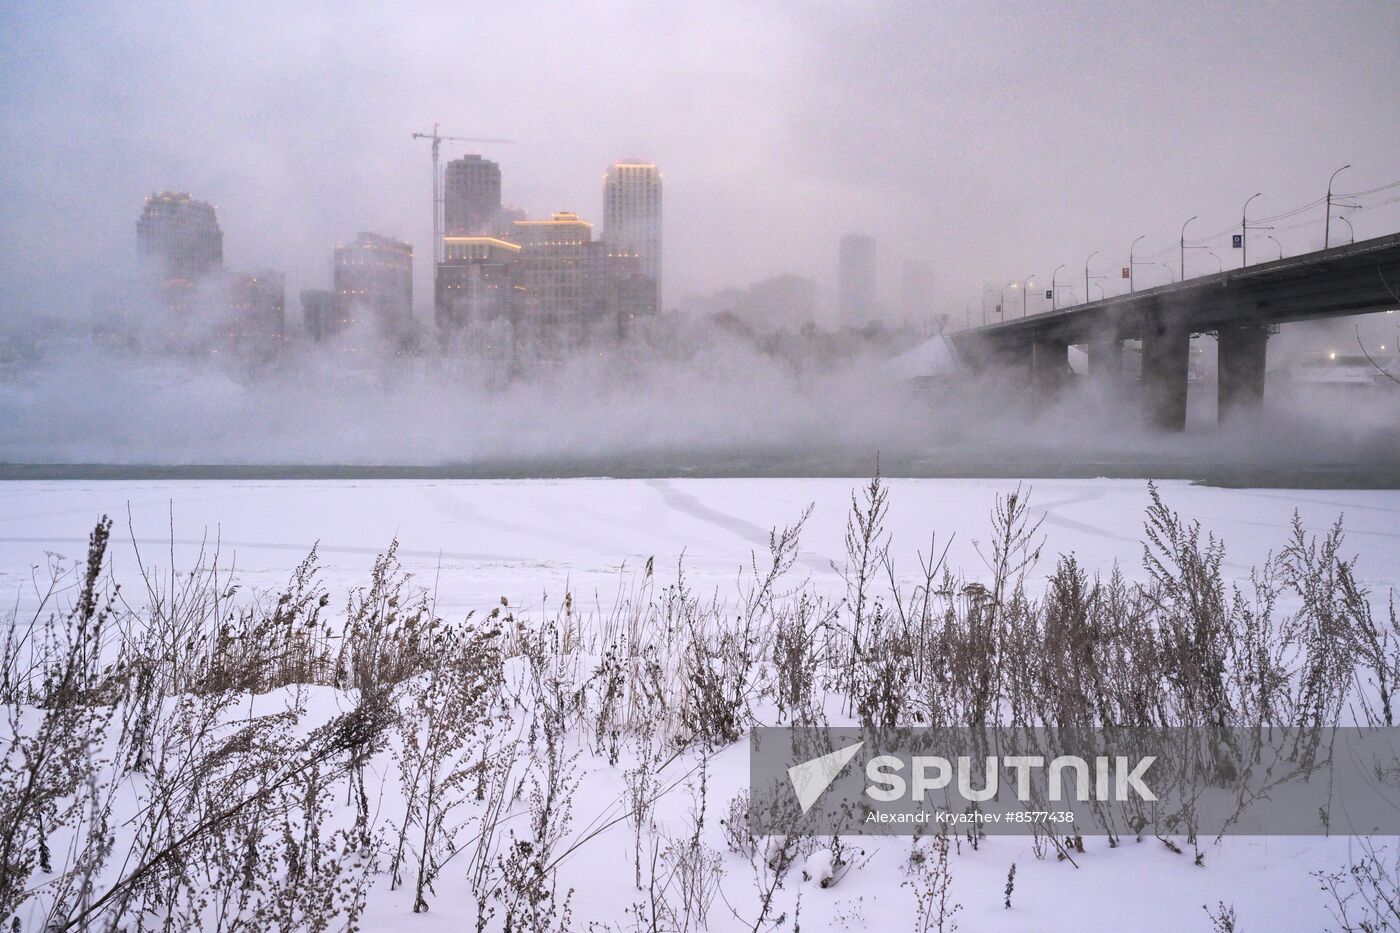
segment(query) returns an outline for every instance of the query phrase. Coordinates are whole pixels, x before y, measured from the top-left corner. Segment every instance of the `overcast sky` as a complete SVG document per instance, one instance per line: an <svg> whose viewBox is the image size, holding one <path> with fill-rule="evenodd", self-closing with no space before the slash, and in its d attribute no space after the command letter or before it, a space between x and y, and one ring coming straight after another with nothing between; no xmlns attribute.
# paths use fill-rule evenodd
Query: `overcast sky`
<svg viewBox="0 0 1400 933"><path fill-rule="evenodd" d="M982 283L1047 274L1061 262L1081 286L1085 256L1102 249L1100 272L1115 271L1140 233L1146 254L1174 248L1182 220L1199 214L1192 233L1215 233L1237 221L1243 200L1262 190L1250 213L1269 215L1320 197L1334 168L1352 162L1337 187L1348 192L1400 180L1400 3L1014 5L901 3L477 3L79 4L7 2L0 13L0 268L8 315L86 306L94 284L134 256L134 222L146 193L177 188L217 204L229 267L285 270L292 316L297 288L329 285L330 246L367 228L414 243L420 315L430 306L429 146L409 136L440 121L445 133L513 138L516 144L479 147L503 166L505 199L535 215L570 208L601 225L601 184L606 163L623 156L656 159L665 175L667 297L794 272L832 285L838 237L856 230L877 236L883 297L895 301L904 260L928 260L948 310L976 303ZM1284 221L1274 233L1291 252L1320 245L1322 210ZM1358 238L1400 230L1397 203L1379 203L1352 216Z"/></svg>

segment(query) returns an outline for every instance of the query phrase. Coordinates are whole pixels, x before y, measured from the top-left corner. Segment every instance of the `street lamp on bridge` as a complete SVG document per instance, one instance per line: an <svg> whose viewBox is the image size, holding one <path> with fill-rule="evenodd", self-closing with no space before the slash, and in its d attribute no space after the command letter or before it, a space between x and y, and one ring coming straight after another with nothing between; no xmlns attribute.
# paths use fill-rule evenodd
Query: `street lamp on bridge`
<svg viewBox="0 0 1400 933"><path fill-rule="evenodd" d="M1189 223L1197 219L1198 215L1190 218L1184 223L1181 231L1180 244L1180 268L1182 281L1186 279L1185 256L1185 239L1184 234Z"/></svg>
<svg viewBox="0 0 1400 933"><path fill-rule="evenodd" d="M1350 237L1350 242L1354 244L1354 230L1348 218L1339 214L1337 219L1347 225Z"/></svg>
<svg viewBox="0 0 1400 933"><path fill-rule="evenodd" d="M1128 268L1130 285L1130 293L1135 292L1134 275L1134 271L1136 263L1133 256L1134 250L1138 242L1147 235L1142 235L1133 241L1130 247L1130 263Z"/></svg>
<svg viewBox="0 0 1400 933"><path fill-rule="evenodd" d="M1218 268L1218 273L1223 274L1223 262L1219 256L1213 251L1208 251L1208 255L1217 260Z"/></svg>
<svg viewBox="0 0 1400 933"><path fill-rule="evenodd" d="M1174 273L1170 266L1165 263L1159 263L1169 274L1170 281L1174 284L1176 280Z"/></svg>
<svg viewBox="0 0 1400 933"><path fill-rule="evenodd" d="M1347 164L1335 171L1329 179L1326 197L1326 216L1324 232L1324 249L1330 248L1330 222L1332 211L1332 184L1336 176L1342 171L1350 168L1351 164Z"/></svg>
<svg viewBox="0 0 1400 933"><path fill-rule="evenodd" d="M1241 239L1242 261L1241 269L1247 265L1247 231L1249 226L1247 220L1247 211L1249 203L1254 199L1262 195L1257 193L1247 199L1242 210Z"/></svg>
<svg viewBox="0 0 1400 933"><path fill-rule="evenodd" d="M1278 249L1279 254L1278 259L1281 260L1284 258L1284 252L1280 242L1276 238L1271 235L1267 235L1267 238L1274 242Z"/></svg>
<svg viewBox="0 0 1400 933"><path fill-rule="evenodd" d="M1052 273L1052 287L1051 291L1052 311L1057 310L1057 298L1058 294L1057 290L1056 277L1059 270L1064 268L1066 264L1060 264Z"/></svg>
<svg viewBox="0 0 1400 933"><path fill-rule="evenodd" d="M1091 261L1095 256L1099 255L1100 251L1096 251L1086 258L1085 267L1085 288L1086 294L1085 303L1091 302L1090 287L1091 276L1089 270L1089 266ZM1098 280L1105 277L1101 275L1091 277Z"/></svg>
<svg viewBox="0 0 1400 933"><path fill-rule="evenodd" d="M1003 287L1000 294L1000 302L999 309L1003 314L1002 321L1007 319L1004 313L1006 308L1005 295L1005 291L1009 288L1014 289L1019 287L1018 282L1012 282Z"/></svg>
<svg viewBox="0 0 1400 933"><path fill-rule="evenodd" d="M1027 276L1022 285L1023 309L1023 318L1027 316L1027 296L1034 274Z"/></svg>

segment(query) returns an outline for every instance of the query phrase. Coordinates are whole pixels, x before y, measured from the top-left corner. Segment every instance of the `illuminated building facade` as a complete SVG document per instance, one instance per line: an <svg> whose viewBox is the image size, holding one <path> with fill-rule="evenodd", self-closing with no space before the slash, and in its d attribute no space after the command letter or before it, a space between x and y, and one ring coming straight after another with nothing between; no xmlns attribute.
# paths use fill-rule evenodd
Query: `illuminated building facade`
<svg viewBox="0 0 1400 933"><path fill-rule="evenodd" d="M300 293L304 325L308 334L313 340L320 341L334 336L343 330L347 322L337 314L334 291L322 289L304 290Z"/></svg>
<svg viewBox="0 0 1400 933"><path fill-rule="evenodd" d="M592 225L572 212L556 212L547 220L515 221L515 238L521 247L519 284L523 287L523 317L545 325L578 320L583 315L585 291L585 267L587 263L588 245L592 240Z"/></svg>
<svg viewBox="0 0 1400 933"><path fill-rule="evenodd" d="M654 294L653 307L660 308L662 291L662 178L655 163L631 160L613 163L605 175L603 240L620 250L625 250L637 255L641 273L652 279Z"/></svg>
<svg viewBox="0 0 1400 933"><path fill-rule="evenodd" d="M274 350L283 342L285 331L285 282L282 273L270 271L234 274L229 279L229 314L227 335L239 344L248 347L261 347Z"/></svg>
<svg viewBox="0 0 1400 933"><path fill-rule="evenodd" d="M378 333L385 336L406 337L413 329L412 246L399 240L362 231L351 244L336 247L334 251L333 272L336 316L346 325L365 318L373 323Z"/></svg>
<svg viewBox="0 0 1400 933"><path fill-rule="evenodd" d="M604 241L592 241L586 247L584 271L583 325L598 336L610 335L619 338L625 337L638 318L655 313L655 290L653 280L642 272L640 258L635 251Z"/></svg>
<svg viewBox="0 0 1400 933"><path fill-rule="evenodd" d="M168 279L195 280L221 267L223 258L223 236L218 224L215 209L211 204L193 199L188 193L166 191L151 195L146 200L137 223L138 252L154 265L161 276Z"/></svg>
<svg viewBox="0 0 1400 933"><path fill-rule="evenodd" d="M435 282L435 322L442 332L451 332L498 321L514 319L518 296L520 245L498 237L482 236L445 236L443 244L444 260L438 265Z"/></svg>
<svg viewBox="0 0 1400 933"><path fill-rule="evenodd" d="M506 324L518 346L529 345L547 352L584 344L594 337L623 336L636 317L655 312L655 281L643 272L642 260L637 251L593 238L593 226L573 212L556 212L544 220L514 219L506 235L448 235L443 238L443 258L435 275L435 320L442 338L459 344L458 335L469 331L501 333Z"/></svg>

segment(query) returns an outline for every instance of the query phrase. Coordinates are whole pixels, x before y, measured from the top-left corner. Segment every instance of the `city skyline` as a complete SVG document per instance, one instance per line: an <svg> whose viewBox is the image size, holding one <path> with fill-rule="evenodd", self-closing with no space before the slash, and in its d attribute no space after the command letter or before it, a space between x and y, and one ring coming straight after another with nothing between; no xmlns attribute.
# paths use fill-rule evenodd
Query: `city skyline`
<svg viewBox="0 0 1400 933"><path fill-rule="evenodd" d="M1355 166L1339 179L1355 191L1394 179L1400 130L1390 119L1400 66L1389 41L1400 27L1394 7L1273 6L1263 15L1224 10L1209 30L1181 30L1167 10L972 11L895 5L812 14L796 5L639 15L625 3L559 11L544 24L500 11L430 7L414 18L366 9L244 7L238 32L215 12L175 6L120 12L95 6L52 9L18 3L5 13L3 105L20 132L3 134L5 212L0 233L13 246L0 262L23 313L82 314L89 301L72 284L129 260L127 244L80 277L63 252L67 231L129 228L131 205L163 186L186 190L221 207L231 268L287 267L289 292L316 285L324 248L358 230L376 230L426 249L429 237L427 152L409 136L441 120L444 133L514 139L514 145L472 147L507 173L507 199L538 217L562 208L602 221L601 169L634 153L657 161L675 182L667 196L667 294L676 297L790 272L812 278L828 296L834 287L836 240L851 229L877 231L882 242L909 244L904 254L881 250L880 280L894 284L904 260L937 256L937 294L957 312L981 284L1077 264L1098 249L1115 269L1139 234L1148 253L1172 246L1183 219L1199 213L1196 229L1213 232L1236 220L1245 197L1263 191L1252 207L1262 217L1316 199L1340 164ZM1272 231L1291 254L1322 240L1320 211L1307 229ZM1358 239L1396 227L1392 206L1352 217ZM1346 49L1337 66L1310 75L1292 65L1320 48ZM415 284L419 316L426 315L432 275L420 262ZM141 88L166 88L158 102Z"/></svg>
<svg viewBox="0 0 1400 933"><path fill-rule="evenodd" d="M502 203L503 177L499 164L470 152L438 169L434 149L434 168L441 172L442 200L428 207L441 213L442 231L427 254L433 279L431 323L446 344L470 330L482 331L499 321L540 330L563 347L601 332L621 337L637 317L658 312L662 210L658 167L635 159L612 163L605 174L605 218L613 234L595 238L592 223L571 211L556 211L541 219ZM331 285L301 288L302 330L316 342L363 327L410 350L422 333L413 295L413 246L394 237L363 230L351 241L331 248ZM171 310L191 310L204 276L222 269L223 236L214 206L186 192L163 190L147 197L137 224L137 248L158 295ZM209 322L227 328L227 336L245 338L258 332L280 344L285 338L285 274L278 270L226 274L227 300L204 301Z"/></svg>

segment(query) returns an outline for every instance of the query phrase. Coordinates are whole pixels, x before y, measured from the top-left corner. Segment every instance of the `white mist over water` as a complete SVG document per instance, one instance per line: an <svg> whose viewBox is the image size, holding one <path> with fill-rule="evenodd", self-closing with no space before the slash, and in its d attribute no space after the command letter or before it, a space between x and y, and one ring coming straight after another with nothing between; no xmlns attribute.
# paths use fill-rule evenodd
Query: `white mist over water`
<svg viewBox="0 0 1400 933"><path fill-rule="evenodd" d="M810 336L763 341L710 323L670 318L622 342L512 366L498 357L449 355L430 348L416 357L395 356L371 345L289 343L278 356L256 364L225 356L132 352L81 336L45 342L9 336L0 375L0 463L467 466L489 474L727 472L860 474L872 470L877 452L888 472L977 472L991 465L1004 475L1142 468L1136 475L1188 474L1196 468L1394 470L1400 459L1400 386L1308 398L1274 398L1256 420L1215 427L1212 382L1192 384L1192 423L1182 436L1146 431L1131 381L1105 391L1084 383L1049 401L1009 374L955 374L922 389L892 372L887 360L908 341Z"/></svg>

